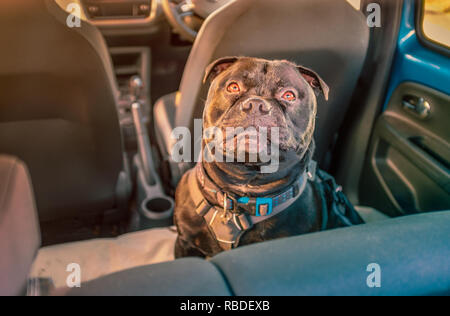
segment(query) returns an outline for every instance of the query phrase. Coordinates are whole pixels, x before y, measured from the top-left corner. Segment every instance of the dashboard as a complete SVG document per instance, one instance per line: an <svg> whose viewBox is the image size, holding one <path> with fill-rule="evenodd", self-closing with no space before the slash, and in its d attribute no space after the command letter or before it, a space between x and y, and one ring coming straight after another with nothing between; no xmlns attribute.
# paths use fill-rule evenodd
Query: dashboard
<svg viewBox="0 0 450 316"><path fill-rule="evenodd" d="M120 29L139 28L144 29L150 27L154 21L163 16L163 14L159 0L73 0L55 0L60 7L69 12L75 14L79 13L80 18L88 21L101 29ZM79 6L80 12L74 12L73 5L74 3Z"/></svg>

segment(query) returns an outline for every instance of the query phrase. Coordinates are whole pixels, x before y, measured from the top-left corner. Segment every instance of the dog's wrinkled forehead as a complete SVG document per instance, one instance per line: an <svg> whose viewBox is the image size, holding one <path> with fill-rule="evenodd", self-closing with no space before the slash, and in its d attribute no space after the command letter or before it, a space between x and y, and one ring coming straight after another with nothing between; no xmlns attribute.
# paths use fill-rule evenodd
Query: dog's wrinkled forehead
<svg viewBox="0 0 450 316"><path fill-rule="evenodd" d="M251 88L253 86L259 86L268 91L275 87L278 88L286 86L297 87L300 92L306 91L310 87L316 95L323 94L324 98L328 100L329 89L325 82L317 73L310 69L290 62L285 60L267 60L258 58L246 57L224 57L218 59L210 64L205 71L204 82L210 79L214 85L218 84L219 79L234 77L234 79L240 79ZM222 79L221 84L225 84Z"/></svg>
<svg viewBox="0 0 450 316"><path fill-rule="evenodd" d="M270 92L274 89L287 86L291 86L299 88L306 88L306 85L293 65L284 61L271 61L253 58L241 58L229 67L220 77L221 79L225 79L222 84L226 83L226 79L239 80L249 89L254 88L258 88L257 94L261 94Z"/></svg>

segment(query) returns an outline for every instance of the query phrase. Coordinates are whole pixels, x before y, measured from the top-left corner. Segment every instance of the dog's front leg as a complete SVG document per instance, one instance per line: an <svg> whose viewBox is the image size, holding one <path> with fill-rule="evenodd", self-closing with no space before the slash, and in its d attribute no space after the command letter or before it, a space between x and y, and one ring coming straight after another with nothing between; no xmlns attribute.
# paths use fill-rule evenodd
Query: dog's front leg
<svg viewBox="0 0 450 316"><path fill-rule="evenodd" d="M178 236L176 240L175 247L175 258L190 257L201 257L205 258L206 257L198 248L193 246L188 242L184 240Z"/></svg>

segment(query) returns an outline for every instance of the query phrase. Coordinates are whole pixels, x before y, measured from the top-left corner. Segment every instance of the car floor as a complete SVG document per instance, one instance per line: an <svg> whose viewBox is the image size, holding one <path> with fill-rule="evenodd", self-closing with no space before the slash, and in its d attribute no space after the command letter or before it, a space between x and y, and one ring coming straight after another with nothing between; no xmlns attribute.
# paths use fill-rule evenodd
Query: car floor
<svg viewBox="0 0 450 316"><path fill-rule="evenodd" d="M165 228L154 228L136 232L128 233L115 238L102 238L50 246L41 248L33 264L29 278L51 279L55 288L61 288L66 287L66 280L71 271L67 271L68 264L75 263L80 266L81 278L82 283L105 275L139 266L174 260L174 246L177 235L175 227L167 227Z"/></svg>
<svg viewBox="0 0 450 316"><path fill-rule="evenodd" d="M101 216L81 218L83 217L73 218L68 218L40 223L41 229L41 242L43 247L52 245L85 240L89 240L95 238L114 238L130 231L129 226L129 219L126 214L119 219L115 218L108 220Z"/></svg>

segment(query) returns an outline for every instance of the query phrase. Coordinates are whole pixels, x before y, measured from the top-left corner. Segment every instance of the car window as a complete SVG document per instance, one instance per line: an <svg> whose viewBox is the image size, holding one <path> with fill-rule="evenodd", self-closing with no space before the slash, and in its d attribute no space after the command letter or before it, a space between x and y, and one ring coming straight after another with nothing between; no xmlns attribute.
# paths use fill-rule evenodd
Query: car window
<svg viewBox="0 0 450 316"><path fill-rule="evenodd" d="M423 16L422 25L423 33L427 39L446 47L450 49L450 0L424 0L422 16Z"/></svg>
<svg viewBox="0 0 450 316"><path fill-rule="evenodd" d="M356 10L360 10L361 2L361 0L347 0Z"/></svg>

